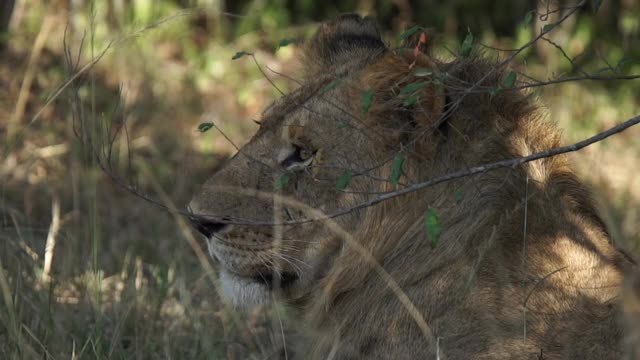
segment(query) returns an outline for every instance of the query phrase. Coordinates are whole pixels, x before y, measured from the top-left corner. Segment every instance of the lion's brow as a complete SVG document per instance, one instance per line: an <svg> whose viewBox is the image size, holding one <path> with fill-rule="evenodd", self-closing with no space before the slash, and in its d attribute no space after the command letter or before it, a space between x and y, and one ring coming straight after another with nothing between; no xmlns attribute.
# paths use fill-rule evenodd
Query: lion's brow
<svg viewBox="0 0 640 360"><path fill-rule="evenodd" d="M311 86L303 86L281 97L270 105L263 111L261 121L261 128L271 128L276 127L288 116L294 113L310 98L315 94L315 87Z"/></svg>

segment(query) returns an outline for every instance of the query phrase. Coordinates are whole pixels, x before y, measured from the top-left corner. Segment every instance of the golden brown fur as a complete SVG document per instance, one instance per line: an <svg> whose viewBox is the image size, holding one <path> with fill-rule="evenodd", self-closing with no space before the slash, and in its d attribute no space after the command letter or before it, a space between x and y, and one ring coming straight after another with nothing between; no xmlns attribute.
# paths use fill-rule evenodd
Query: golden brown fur
<svg viewBox="0 0 640 360"><path fill-rule="evenodd" d="M305 210L264 196L273 190L273 182L287 172L290 181L280 185L283 195L330 214L366 201L373 194L394 190L388 180L393 156L401 152L405 157L400 187L480 164L527 155L559 146L559 132L539 115L534 99L519 91L489 92L503 82L504 71L476 56L447 63L410 51L392 51L385 47L372 21L348 14L322 26L306 48L304 85L265 110L260 130L246 146L203 186L202 192L190 203L199 227L209 238L210 253L221 263L222 288L230 300L242 308L269 301L275 296L298 310L311 337L303 358L407 358L480 359L620 359L623 342L619 293L624 272L633 269L633 260L615 248L584 187L576 178L563 156L543 159L513 168L492 171L444 183L335 218L335 223L350 234L357 247L322 221L275 228L264 223L305 218ZM442 232L435 247L425 232L424 217L426 209L436 210ZM424 331L408 307L375 267L380 265L406 295L428 327ZM403 104L410 95L401 90L416 81L427 81L414 105ZM336 189L336 181L349 168L354 174L344 193ZM366 114L361 109L362 92L372 89L375 97ZM431 77L414 76L414 68L431 68ZM363 259L362 247L377 263ZM339 86L326 88L336 77L341 79ZM237 224L240 218L261 224ZM223 229L221 222L237 223ZM238 187L232 193L220 187Z"/></svg>

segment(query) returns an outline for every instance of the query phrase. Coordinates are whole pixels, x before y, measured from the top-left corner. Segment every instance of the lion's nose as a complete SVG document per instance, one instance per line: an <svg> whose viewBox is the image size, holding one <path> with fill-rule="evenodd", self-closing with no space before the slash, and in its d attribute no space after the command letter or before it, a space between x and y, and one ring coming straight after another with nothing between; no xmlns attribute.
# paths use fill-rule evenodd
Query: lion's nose
<svg viewBox="0 0 640 360"><path fill-rule="evenodd" d="M212 235L221 231L227 226L226 224L214 221L214 220L199 216L191 216L189 219L191 224L196 230L202 234L208 239L212 237Z"/></svg>

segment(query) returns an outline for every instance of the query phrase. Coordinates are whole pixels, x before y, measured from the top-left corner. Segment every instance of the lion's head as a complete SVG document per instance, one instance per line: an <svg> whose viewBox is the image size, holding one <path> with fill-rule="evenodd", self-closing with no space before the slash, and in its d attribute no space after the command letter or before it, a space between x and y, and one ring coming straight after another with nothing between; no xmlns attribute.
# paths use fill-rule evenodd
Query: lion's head
<svg viewBox="0 0 640 360"><path fill-rule="evenodd" d="M469 140L470 132L491 127L488 123L465 123L465 114L456 117L457 107L473 108L473 103L453 104L459 95L454 88L464 86L451 81L452 91L446 88L453 73L469 71L469 66L461 67L454 64L440 64L422 51L418 54L406 48L392 52L382 40L379 30L370 18L347 15L321 26L306 48L303 57L305 80L298 89L276 101L264 111L258 132L222 169L209 179L189 206L197 216L195 225L209 240L209 252L220 262L223 289L233 302L240 305L250 305L270 300L274 279L287 297L305 296L314 284L327 274L343 245L322 223L316 222L275 228L268 223L302 220L307 217L301 209L282 204L275 210L273 197L257 196L256 191L283 195L327 214L333 214L364 202L377 194L395 189L389 177L398 164L397 156L402 156L403 172L400 185L423 178L434 168L443 168L443 159L435 159L446 138L451 143ZM498 114L510 119L531 111L532 106L516 93L505 102L498 96L491 101L505 105ZM349 212L334 219L346 232L354 233L366 226L367 210ZM476 75L490 69L478 61ZM500 72L486 80L488 85L500 78ZM504 121L503 130L508 132L512 125ZM425 45L416 42L411 47Z"/></svg>
<svg viewBox="0 0 640 360"><path fill-rule="evenodd" d="M233 302L242 305L256 304L270 299L274 280L287 296L303 296L317 280L325 275L341 248L341 243L320 222L281 227L282 233L267 223L302 220L307 216L301 209L282 204L276 209L273 198L257 196L256 191L280 194L330 214L365 201L370 195L393 189L387 180L390 166L395 154L415 148L411 133L425 133L423 142L437 143L438 133L430 127L436 123L444 109L444 94L438 95L430 76L420 78L411 74L413 58L391 52L384 44L378 30L371 19L353 15L342 17L321 27L307 47L305 54L305 81L298 89L276 101L264 111L258 132L227 164L208 181L189 205L194 214L209 215L196 219L196 226L209 240L209 251L220 263L223 289ZM362 212L355 211L336 218L337 223L348 231L354 231L362 221ZM437 67L422 53L416 65L437 73ZM415 92L399 93L403 86L420 80L424 81ZM365 113L362 109L361 95L371 90L371 104ZM413 104L402 106L411 97L417 97ZM224 224L245 221L263 224ZM397 67L397 72L387 73L388 67ZM345 182L343 190L338 183L341 177Z"/></svg>
<svg viewBox="0 0 640 360"><path fill-rule="evenodd" d="M616 325L593 325L618 310L609 303L616 296L623 268L631 261L613 247L602 221L596 214L585 188L578 182L563 157L544 158L533 163L448 181L368 206L361 206L390 192L469 167L544 151L559 145L558 131L539 116L535 100L521 90L503 89L507 70L472 54L445 63L430 56L424 36L410 38L405 48L393 50L386 46L371 19L348 14L321 26L303 52L304 78L300 87L265 109L257 134L205 184L190 205L194 226L207 237L211 256L219 261L223 292L234 303L245 308L270 301L274 296L309 309L316 323L331 323L354 356L413 354L432 355L441 349L457 359L473 354L518 353L568 355L572 342L589 341L583 334ZM319 213L336 216L329 220L309 221ZM529 340L522 341L522 311L526 312L524 327ZM617 342L620 334L612 329L611 343ZM442 229L438 236L429 232L429 227ZM609 351L606 343L593 356Z"/></svg>

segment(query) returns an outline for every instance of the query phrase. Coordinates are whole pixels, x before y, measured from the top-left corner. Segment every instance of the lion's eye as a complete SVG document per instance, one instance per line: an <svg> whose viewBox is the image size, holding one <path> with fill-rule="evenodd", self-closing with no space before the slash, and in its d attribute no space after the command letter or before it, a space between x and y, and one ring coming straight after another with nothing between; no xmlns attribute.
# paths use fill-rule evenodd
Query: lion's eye
<svg viewBox="0 0 640 360"><path fill-rule="evenodd" d="M293 144L293 151L280 164L287 170L291 171L304 169L306 167L310 165L313 160L314 152L311 150L298 145Z"/></svg>

